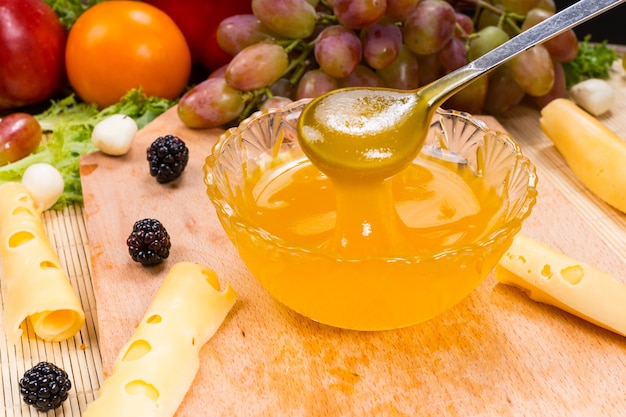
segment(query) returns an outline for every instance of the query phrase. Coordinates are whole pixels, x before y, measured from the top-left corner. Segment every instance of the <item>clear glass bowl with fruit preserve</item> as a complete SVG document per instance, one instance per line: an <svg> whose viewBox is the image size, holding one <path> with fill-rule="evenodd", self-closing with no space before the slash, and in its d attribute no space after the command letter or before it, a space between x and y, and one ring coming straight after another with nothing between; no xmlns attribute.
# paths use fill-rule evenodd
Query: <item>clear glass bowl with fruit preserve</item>
<svg viewBox="0 0 626 417"><path fill-rule="evenodd" d="M342 199L332 181L311 164L299 147L296 126L299 114L308 101L303 100L283 108L260 111L221 135L204 167L207 193L226 232L252 274L270 294L286 306L315 321L342 328L360 330L385 330L405 327L425 321L449 309L470 294L491 271L529 215L536 199L536 168L522 153L517 143L506 134L490 129L480 120L461 112L438 110L431 124L425 145L413 163L389 179L390 214L378 216L389 242L369 252L367 243L350 251L343 250L351 229L343 227L341 236L336 236L340 217L349 223L361 212L380 213L366 200ZM350 216L339 215L349 206ZM365 226L358 234L367 235Z"/></svg>

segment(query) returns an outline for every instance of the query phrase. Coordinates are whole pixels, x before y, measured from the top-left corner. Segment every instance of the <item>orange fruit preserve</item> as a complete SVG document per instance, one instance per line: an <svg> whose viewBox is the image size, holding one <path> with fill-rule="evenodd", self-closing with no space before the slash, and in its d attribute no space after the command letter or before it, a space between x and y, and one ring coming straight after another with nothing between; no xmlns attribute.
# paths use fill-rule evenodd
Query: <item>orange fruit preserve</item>
<svg viewBox="0 0 626 417"><path fill-rule="evenodd" d="M413 324L415 317L431 317L455 304L467 295L483 277L481 270L489 254L477 254L476 249L468 250L467 254L438 260L430 256L447 248L454 250L474 243L501 221L502 197L463 163L450 162L420 154L413 164L387 180L357 181L330 179L303 157L259 169L249 176L244 195L238 196L237 206L245 211L252 223L288 243L310 251L305 262L298 253L289 252L289 248L269 251L258 250L263 242L239 235L237 243L241 256L267 290L277 298L289 300L290 307L303 314L337 326L358 329L381 329ZM385 300L396 300L386 310L390 316L373 315L370 311L380 311ZM450 262L458 263L457 274L443 273L456 269ZM315 302L321 298L325 299L323 305ZM330 293L343 294L335 298ZM317 258L313 264L310 257Z"/></svg>

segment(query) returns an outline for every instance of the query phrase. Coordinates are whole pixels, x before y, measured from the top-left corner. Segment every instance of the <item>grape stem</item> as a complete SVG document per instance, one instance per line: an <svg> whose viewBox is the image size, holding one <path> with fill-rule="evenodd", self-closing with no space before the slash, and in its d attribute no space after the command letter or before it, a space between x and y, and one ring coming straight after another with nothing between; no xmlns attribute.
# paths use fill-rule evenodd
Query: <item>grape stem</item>
<svg viewBox="0 0 626 417"><path fill-rule="evenodd" d="M525 17L521 15L505 11L488 2L484 0L466 0L466 2L474 5L476 10L474 20L475 22L480 13L481 9L487 10L495 14L500 16L497 26L503 30L505 24L509 26L512 30L519 34L521 32L521 28L518 24L519 21L523 21Z"/></svg>

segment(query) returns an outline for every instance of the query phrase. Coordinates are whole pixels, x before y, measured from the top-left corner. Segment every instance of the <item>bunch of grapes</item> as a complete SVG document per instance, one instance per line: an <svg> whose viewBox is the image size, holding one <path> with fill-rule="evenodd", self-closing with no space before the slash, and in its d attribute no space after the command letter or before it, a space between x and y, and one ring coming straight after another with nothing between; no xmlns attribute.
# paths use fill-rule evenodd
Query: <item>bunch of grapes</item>
<svg viewBox="0 0 626 417"><path fill-rule="evenodd" d="M282 106L294 100L316 97L337 88L363 86L414 89L429 83L477 58L523 31L554 14L556 7L552 0L252 0L253 14L233 16L222 21L217 31L219 46L233 57L230 63L210 74L209 78L190 89L180 100L178 113L182 121L190 127L216 127L237 123L258 109ZM477 79L449 99L443 106L473 113L501 114L519 103L525 97L530 97L540 106L567 93L562 64L576 58L578 43L574 31L570 30L523 53L489 73Z"/></svg>

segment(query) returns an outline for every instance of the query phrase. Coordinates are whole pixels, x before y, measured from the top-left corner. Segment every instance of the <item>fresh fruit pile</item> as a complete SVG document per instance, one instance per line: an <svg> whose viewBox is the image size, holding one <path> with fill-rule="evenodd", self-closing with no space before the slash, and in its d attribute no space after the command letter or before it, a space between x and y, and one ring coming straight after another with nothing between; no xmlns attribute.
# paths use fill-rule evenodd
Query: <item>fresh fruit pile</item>
<svg viewBox="0 0 626 417"><path fill-rule="evenodd" d="M340 87L371 86L413 89L429 83L477 58L521 32L546 19L556 12L553 0L479 0L465 1L417 0L251 0L253 14L234 15L223 20L217 30L218 44L234 58L181 97L178 116L190 127L214 127L238 122L253 111L304 98L311 98ZM550 40L523 53L489 74L479 78L447 101L445 107L476 113L501 114L529 95L542 107L550 99L566 95L566 84L562 64L573 60L577 56L578 42L573 30L569 30Z"/></svg>

